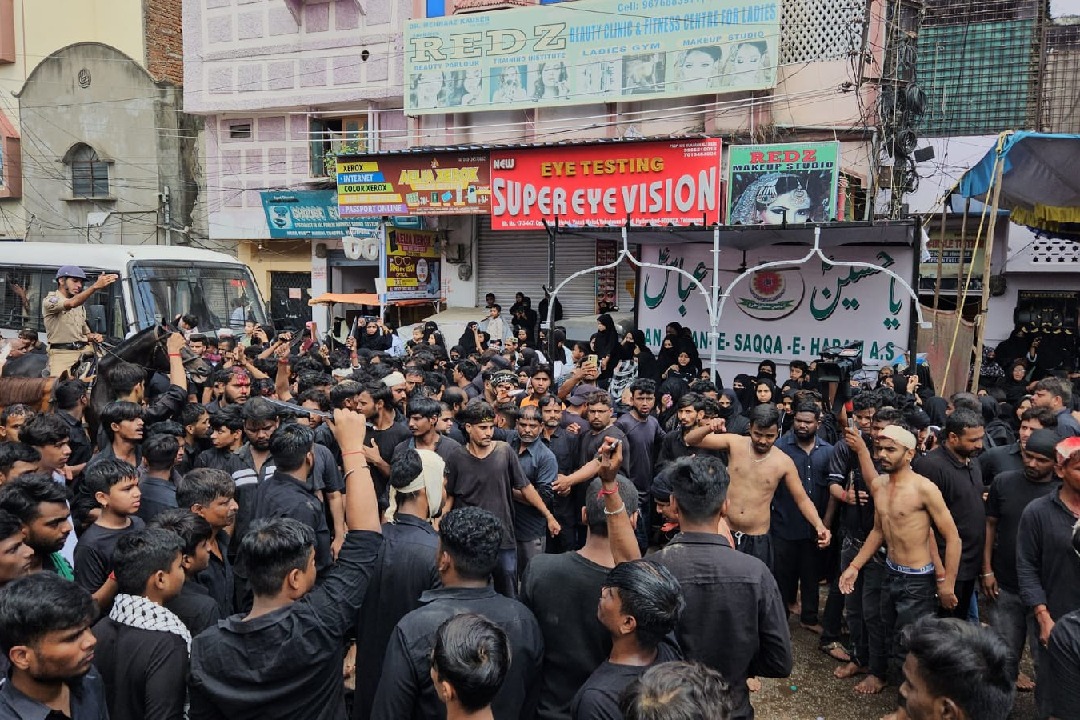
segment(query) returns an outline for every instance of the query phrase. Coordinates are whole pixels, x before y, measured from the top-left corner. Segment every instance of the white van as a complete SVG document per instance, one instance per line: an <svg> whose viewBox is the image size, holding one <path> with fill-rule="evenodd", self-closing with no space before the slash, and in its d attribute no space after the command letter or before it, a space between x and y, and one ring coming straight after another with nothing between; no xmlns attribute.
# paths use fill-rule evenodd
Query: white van
<svg viewBox="0 0 1080 720"><path fill-rule="evenodd" d="M0 242L0 336L12 337L25 327L36 330L44 341L42 307L43 297L56 288L55 275L61 265L81 266L92 282L101 273L116 273L121 279L93 296L85 303L89 328L115 342L138 330L163 321L170 322L179 314L190 314L198 318L199 331L211 333L224 328L241 329L246 318L270 327L265 305L249 268L231 256L213 251L177 246L90 245L38 242Z"/></svg>

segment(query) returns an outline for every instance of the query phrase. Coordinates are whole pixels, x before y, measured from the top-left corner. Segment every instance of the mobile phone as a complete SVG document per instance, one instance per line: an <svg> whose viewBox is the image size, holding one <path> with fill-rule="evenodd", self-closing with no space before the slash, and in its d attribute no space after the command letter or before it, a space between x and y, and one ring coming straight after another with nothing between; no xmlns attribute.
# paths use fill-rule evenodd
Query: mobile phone
<svg viewBox="0 0 1080 720"><path fill-rule="evenodd" d="M855 416L848 416L848 427L853 430L857 430L857 422Z"/></svg>
<svg viewBox="0 0 1080 720"><path fill-rule="evenodd" d="M595 354L591 354L586 357L585 364L590 364L598 367L598 356Z"/></svg>

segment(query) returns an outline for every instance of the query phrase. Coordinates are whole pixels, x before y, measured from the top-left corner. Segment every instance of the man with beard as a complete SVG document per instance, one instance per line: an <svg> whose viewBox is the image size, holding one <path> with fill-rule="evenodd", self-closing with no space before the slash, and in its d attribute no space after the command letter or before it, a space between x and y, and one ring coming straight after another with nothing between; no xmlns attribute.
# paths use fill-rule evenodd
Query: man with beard
<svg viewBox="0 0 1080 720"><path fill-rule="evenodd" d="M676 416L679 427L666 433L661 441L655 468L657 474L679 458L699 454L706 454L712 456L721 457L720 453L689 446L686 441L686 436L689 431L706 423L705 418L705 411L706 405L704 397L694 392L688 392L681 397L677 404Z"/></svg>
<svg viewBox="0 0 1080 720"><path fill-rule="evenodd" d="M626 434L614 424L612 402L609 394L603 391L595 391L590 393L583 399L586 410L584 416L589 426L589 431L579 434L575 463L577 467L574 473L568 476L560 476L553 485L553 490L560 495L571 495L576 514L580 514L580 508L584 506L584 488L597 474L599 466L596 456L605 439L609 437L620 442L626 449ZM622 455L622 474L628 477L632 476L629 453L624 451ZM576 541L579 545L584 542L583 529L579 526Z"/></svg>
<svg viewBox="0 0 1080 720"><path fill-rule="evenodd" d="M30 562L30 571L35 572L45 571L55 573L68 580L74 580L73 567L60 553L73 529L70 521L65 488L55 482L45 473L24 474L0 487L0 508L18 518L25 528L25 542L33 552Z"/></svg>
<svg viewBox="0 0 1080 720"><path fill-rule="evenodd" d="M939 488L952 515L961 539L962 551L956 584L957 606L950 615L966 620L972 595L981 568L985 539L985 507L983 499L985 488L978 464L973 460L983 448L984 429L982 416L968 410L958 409L949 415L943 428L941 446L912 461L912 470L927 478ZM943 555L943 545L938 527L938 552Z"/></svg>
<svg viewBox="0 0 1080 720"><path fill-rule="evenodd" d="M105 720L109 718L102 679L93 666L95 638L90 629L96 610L90 594L77 585L47 573L35 573L12 582L0 591L0 650L11 662L8 678L0 690L0 717L16 720L37 720L43 718L64 717L92 720Z"/></svg>
<svg viewBox="0 0 1080 720"><path fill-rule="evenodd" d="M558 474L558 463L554 455L543 442L538 441L542 431L541 411L534 406L525 406L519 409L515 433L508 443L515 452L523 474L547 505L551 504L553 494L552 485ZM547 529L544 516L530 505L520 490L513 493L516 504L514 515L514 532L517 545L519 578L523 574L527 565L532 558L544 552L546 547Z"/></svg>
<svg viewBox="0 0 1080 720"><path fill-rule="evenodd" d="M243 367L233 366L228 368L218 369L213 376L214 389L217 399L207 404L206 408L208 412L212 413L231 404L243 404L248 400L251 390L251 376Z"/></svg>
<svg viewBox="0 0 1080 720"><path fill-rule="evenodd" d="M772 452L779 433L779 413L773 404L763 404L755 407L750 414L750 437L713 433L723 430L724 422L718 419L707 425L696 427L686 433L685 441L688 446L727 452L730 458L728 465L731 481L728 497L730 511L726 516L738 549L761 560L772 570L773 552L769 533L771 521L770 509L777 487L782 481L790 493L799 512L811 525L816 535L818 547L827 547L831 539L830 531L824 525L811 498L807 495L794 462L783 451Z"/></svg>
<svg viewBox="0 0 1080 720"><path fill-rule="evenodd" d="M562 402L554 395L549 394L539 398L538 403L543 421L543 431L540 439L556 457L559 475L569 475L575 470L576 447L577 437L561 426L564 411ZM555 493L552 500L551 510L564 530L557 536L548 539L548 553L559 553L577 550L577 528L580 523L580 512L571 496Z"/></svg>
<svg viewBox="0 0 1080 720"><path fill-rule="evenodd" d="M370 464L381 514L387 508L387 488L390 472L390 461L398 444L408 439L411 434L405 423L398 421L393 394L390 387L381 381L365 385L358 397L357 409L365 416L368 424L364 449L365 459Z"/></svg>
<svg viewBox="0 0 1080 720"><path fill-rule="evenodd" d="M1012 673L1018 690L1030 691L1035 684L1026 674L1020 673L1017 664L1023 653L1025 637L1029 638L1033 657L1037 651L1035 644L1037 633L1034 621L1020 595L1016 564L1017 533L1024 510L1031 502L1052 492L1057 486L1054 470L1058 437L1054 430L1040 429L1024 438L1023 471L1005 471L996 477L990 487L986 503L986 535L982 562L981 583L989 604L990 625L1002 636L1012 653Z"/></svg>
<svg viewBox="0 0 1080 720"><path fill-rule="evenodd" d="M445 512L462 507L480 507L494 514L502 523L502 538L498 556L498 564L492 574L496 591L508 597L515 598L517 594L517 548L513 533L513 490L519 490L523 498L544 518L551 535L559 535L561 527L540 496L524 475L513 450L504 442L492 440L494 425L494 410L485 402L476 399L468 404L461 414L468 440L467 444L451 455L446 464L447 479Z"/></svg>
<svg viewBox="0 0 1080 720"><path fill-rule="evenodd" d="M954 590L961 552L959 535L941 492L933 482L912 470L911 461L916 452L917 441L913 433L897 424L883 429L876 441L877 460L885 474L871 481L871 489L875 502L875 523L862 548L841 576L839 586L843 593L851 594L860 570L884 544L887 548L887 576L884 583L882 605L887 637L893 638L892 655L897 667L904 662L903 653L897 641L904 629L922 617L934 614L935 592L942 607L949 611L959 606ZM936 567L928 541L932 526L945 539L944 569Z"/></svg>
<svg viewBox="0 0 1080 720"><path fill-rule="evenodd" d="M801 588L800 624L805 628L819 634L824 631L819 621L819 600L818 583L823 574L824 554L818 547L813 529L800 514L793 497L785 486L779 486L774 497L771 522L775 556L774 574L786 605L793 608ZM802 487L813 503L819 515L824 515L828 500L828 472L834 447L817 436L821 415L820 407L811 403L804 403L795 407L792 429L776 441L776 447L791 458L799 475Z"/></svg>
<svg viewBox="0 0 1080 720"><path fill-rule="evenodd" d="M632 399L630 412L619 417L615 424L626 434L628 445L623 453L631 455L630 465L634 470L630 478L638 489L639 495L640 519L635 529L639 542L639 547L643 553L648 548L648 536L651 523L649 492L654 477L653 469L664 434L654 413L656 386L653 380L639 377L629 387Z"/></svg>

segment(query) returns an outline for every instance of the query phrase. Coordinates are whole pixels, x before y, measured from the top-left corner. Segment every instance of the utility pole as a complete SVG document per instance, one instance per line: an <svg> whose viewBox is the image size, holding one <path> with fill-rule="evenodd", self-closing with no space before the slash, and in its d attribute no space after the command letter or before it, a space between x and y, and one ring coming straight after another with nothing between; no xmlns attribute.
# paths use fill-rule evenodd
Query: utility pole
<svg viewBox="0 0 1080 720"><path fill-rule="evenodd" d="M165 185L161 197L163 205L163 217L165 233L165 246L171 246L171 214L170 187Z"/></svg>

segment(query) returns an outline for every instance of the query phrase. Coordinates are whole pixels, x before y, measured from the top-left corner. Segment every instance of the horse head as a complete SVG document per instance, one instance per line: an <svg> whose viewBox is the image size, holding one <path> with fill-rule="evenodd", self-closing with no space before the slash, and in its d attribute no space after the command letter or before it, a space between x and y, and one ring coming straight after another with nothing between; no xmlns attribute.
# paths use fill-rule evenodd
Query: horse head
<svg viewBox="0 0 1080 720"><path fill-rule="evenodd" d="M106 350L99 362L95 381L91 393L91 400L87 415L89 424L96 427L96 420L102 408L114 398L108 382L108 371L119 362L128 362L146 369L148 380L152 371L168 374L170 367L167 345L167 340L174 330L162 324L157 324L146 328L127 338L111 349ZM185 345L179 352L187 375L196 382L206 382L211 372L211 367Z"/></svg>

